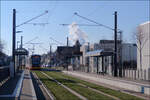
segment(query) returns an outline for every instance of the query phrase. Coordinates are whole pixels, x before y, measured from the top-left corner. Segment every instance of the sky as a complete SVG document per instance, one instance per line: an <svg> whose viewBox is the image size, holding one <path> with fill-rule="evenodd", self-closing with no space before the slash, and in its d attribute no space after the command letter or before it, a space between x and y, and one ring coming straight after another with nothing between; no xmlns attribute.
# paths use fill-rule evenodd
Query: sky
<svg viewBox="0 0 150 100"><path fill-rule="evenodd" d="M114 27L114 12L117 11L118 15L118 28L123 31L123 42L136 42L133 38L133 33L138 25L145 22L149 20L150 16L150 3L148 0L142 1L137 0L129 1L128 0L124 1L115 0L111 1L112 0L104 1L97 1L99 0L93 1L88 0L86 1L66 1L60 0L62 1L55 0L51 1L45 0L47 1L6 1L2 0L0 4L1 5L0 14L0 38L4 45L4 50L3 50L6 54L11 55L12 53L12 9L16 9L17 13L16 14L16 24L18 25L34 17L39 15L48 10L48 13L28 23L16 28L17 31L22 31L22 33L16 33L16 45L18 40L19 42L22 35L23 37L23 47L29 50L33 49L33 44L29 44L28 41L33 40L32 43L36 43L34 52L37 54L43 54L49 52L50 43L52 46L52 51L56 50L57 46L66 45L67 37L68 35L71 40L70 34L70 30L69 26L63 26L59 24L71 24L75 23L78 24L82 24L95 25L95 24L79 17L73 14L76 12L80 15L86 17L95 21L101 24L106 25L112 28ZM98 43L102 39L113 39L114 33L113 31L108 29L101 26L78 26L79 30L83 32L87 37L86 42L94 43ZM30 23L49 23L45 25L34 25ZM70 41L69 44L73 46L73 42ZM60 41L58 42L55 41Z"/></svg>

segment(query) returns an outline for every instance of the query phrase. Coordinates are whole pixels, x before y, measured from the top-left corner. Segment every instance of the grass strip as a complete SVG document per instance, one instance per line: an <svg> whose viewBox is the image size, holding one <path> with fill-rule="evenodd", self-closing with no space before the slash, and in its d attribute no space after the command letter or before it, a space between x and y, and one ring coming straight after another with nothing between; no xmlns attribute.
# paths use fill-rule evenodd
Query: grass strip
<svg viewBox="0 0 150 100"><path fill-rule="evenodd" d="M110 95L120 98L122 100L144 100L144 99L131 95L124 93L121 92L116 90L112 90L112 89L101 86L96 84L85 81L82 80L71 76L69 76L63 73L59 72L49 72L51 73L58 76L58 75L62 77L66 78L70 80L72 80L76 82L81 83L87 86L101 91Z"/></svg>
<svg viewBox="0 0 150 100"><path fill-rule="evenodd" d="M34 71L41 81L45 84L48 89L50 89L50 90L53 94L57 100L81 100L79 98L71 93L70 92L59 85L54 81L49 79L40 72L38 71Z"/></svg>
<svg viewBox="0 0 150 100"><path fill-rule="evenodd" d="M46 72L46 74L50 76L51 77L52 77L63 84L75 91L80 94L87 98L89 100L113 100L113 99L109 97L104 95L91 90L89 88L85 87L82 86L78 84L79 83L71 80L67 80L62 76L58 74L60 73L50 72Z"/></svg>

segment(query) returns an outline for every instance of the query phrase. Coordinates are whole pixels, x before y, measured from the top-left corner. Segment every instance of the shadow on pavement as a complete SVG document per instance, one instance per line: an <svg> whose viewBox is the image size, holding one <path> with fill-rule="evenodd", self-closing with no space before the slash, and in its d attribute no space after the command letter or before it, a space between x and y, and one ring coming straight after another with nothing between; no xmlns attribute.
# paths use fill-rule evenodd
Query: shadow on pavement
<svg viewBox="0 0 150 100"><path fill-rule="evenodd" d="M31 72L31 76L33 84L37 98L37 100L46 100L46 99L40 87L41 83L40 85L40 81L39 83L37 80L33 75L31 71L30 74Z"/></svg>

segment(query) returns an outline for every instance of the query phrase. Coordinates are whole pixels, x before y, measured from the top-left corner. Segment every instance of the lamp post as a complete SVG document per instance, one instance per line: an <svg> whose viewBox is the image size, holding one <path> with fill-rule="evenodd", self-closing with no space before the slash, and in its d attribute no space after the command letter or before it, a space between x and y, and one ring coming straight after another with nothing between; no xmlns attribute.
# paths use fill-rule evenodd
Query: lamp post
<svg viewBox="0 0 150 100"><path fill-rule="evenodd" d="M13 26L12 35L13 33L12 40L12 58L14 69L14 77L15 75L15 68L16 70L15 64L16 66L15 61L15 56L16 42L16 33L21 33L23 31L16 31L16 9L13 9Z"/></svg>
<svg viewBox="0 0 150 100"><path fill-rule="evenodd" d="M31 22L31 21L36 19L48 13L48 11L46 11L43 13L37 16L35 16L35 17L20 24L16 26L16 9L13 9L13 24L12 29L13 27L12 34L12 58L14 69L14 77L15 75L15 68L16 70L15 65L15 55L16 41L16 33L19 33L23 31L16 31L16 27L19 27L23 25L29 23L27 22Z"/></svg>
<svg viewBox="0 0 150 100"><path fill-rule="evenodd" d="M117 77L118 76L118 72L117 61L117 12L115 10L114 17L114 40L115 44L114 57L114 69L115 67L114 72L114 76Z"/></svg>

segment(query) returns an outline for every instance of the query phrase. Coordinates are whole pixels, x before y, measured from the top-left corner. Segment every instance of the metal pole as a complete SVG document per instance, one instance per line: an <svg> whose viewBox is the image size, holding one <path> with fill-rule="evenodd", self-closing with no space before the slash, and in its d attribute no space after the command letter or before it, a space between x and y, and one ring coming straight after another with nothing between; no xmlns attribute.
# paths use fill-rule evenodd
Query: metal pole
<svg viewBox="0 0 150 100"><path fill-rule="evenodd" d="M89 67L90 67L89 63L90 61L89 57L87 57L88 61L88 70L87 72L90 72L90 68ZM87 50L89 53L90 49L90 43L88 41L88 50Z"/></svg>
<svg viewBox="0 0 150 100"><path fill-rule="evenodd" d="M97 74L99 74L99 60L98 62L99 58L98 60L99 57L95 57L97 58Z"/></svg>
<svg viewBox="0 0 150 100"><path fill-rule="evenodd" d="M52 46L50 44L50 68L51 66L51 50Z"/></svg>
<svg viewBox="0 0 150 100"><path fill-rule="evenodd" d="M16 44L15 46L16 38L16 9L13 9L13 31L12 36L13 34L12 39L12 58L14 69L14 77L15 75L15 52Z"/></svg>
<svg viewBox="0 0 150 100"><path fill-rule="evenodd" d="M21 36L21 48L23 48L23 36Z"/></svg>
<svg viewBox="0 0 150 100"><path fill-rule="evenodd" d="M18 45L20 41L17 41L17 50L19 47L19 45Z"/></svg>
<svg viewBox="0 0 150 100"><path fill-rule="evenodd" d="M117 74L118 69L117 71L118 67L117 69L117 11L115 11L114 22L114 40L115 44L114 57L114 76L117 77L117 76L118 72Z"/></svg>
<svg viewBox="0 0 150 100"><path fill-rule="evenodd" d="M120 63L120 77L122 77L124 72L123 71L123 67L122 63L123 65L122 60L122 31L119 31L120 35L120 43L121 41L120 46L120 61L119 59Z"/></svg>
<svg viewBox="0 0 150 100"><path fill-rule="evenodd" d="M130 58L130 70L132 67L132 63L131 50L131 45L129 43L129 52L130 56L129 54Z"/></svg>
<svg viewBox="0 0 150 100"><path fill-rule="evenodd" d="M69 45L69 40L67 36L67 48Z"/></svg>
<svg viewBox="0 0 150 100"><path fill-rule="evenodd" d="M33 49L32 56L34 54L35 46L35 44L33 44Z"/></svg>

